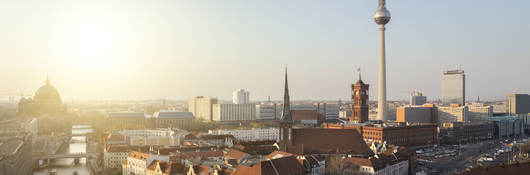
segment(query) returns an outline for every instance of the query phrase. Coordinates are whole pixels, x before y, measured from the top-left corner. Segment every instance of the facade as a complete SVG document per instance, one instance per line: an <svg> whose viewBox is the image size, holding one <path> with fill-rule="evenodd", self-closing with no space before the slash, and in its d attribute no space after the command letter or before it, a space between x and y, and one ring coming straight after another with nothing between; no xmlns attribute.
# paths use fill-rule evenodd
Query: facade
<svg viewBox="0 0 530 175"><path fill-rule="evenodd" d="M481 103L473 103L473 104L468 106L468 112L466 121L473 122L485 122L489 119L487 118L493 117L493 106L485 105Z"/></svg>
<svg viewBox="0 0 530 175"><path fill-rule="evenodd" d="M147 168L153 161L157 160L162 161L169 162L169 156L145 153L136 151L131 151L128 156L126 160L122 165L123 170L122 171L123 175L147 175Z"/></svg>
<svg viewBox="0 0 530 175"><path fill-rule="evenodd" d="M153 116L156 120L156 127L159 128L171 128L188 129L192 125L194 118L193 114L190 112L155 112Z"/></svg>
<svg viewBox="0 0 530 175"><path fill-rule="evenodd" d="M369 102L368 100L369 96L368 91L369 93L369 85L364 83L359 76L359 79L356 84L352 84L351 86L352 92L352 103L351 107L352 115L349 119L351 121L357 122L358 123L362 123L368 121L369 121Z"/></svg>
<svg viewBox="0 0 530 175"><path fill-rule="evenodd" d="M424 123L437 123L438 116L438 108L432 104L426 104L422 106L412 106L398 107L396 110L396 122L403 122Z"/></svg>
<svg viewBox="0 0 530 175"><path fill-rule="evenodd" d="M208 121L212 121L213 111L213 105L218 103L218 101L216 98L208 97L198 96L188 100L188 111L193 113L196 119Z"/></svg>
<svg viewBox="0 0 530 175"><path fill-rule="evenodd" d="M32 174L33 161L32 158L32 143L30 134L18 133L20 134L9 136L4 136L0 137L0 175L25 175Z"/></svg>
<svg viewBox="0 0 530 175"><path fill-rule="evenodd" d="M149 175L183 175L187 172L185 166L179 163L174 162L170 162L155 160L147 167L146 174Z"/></svg>
<svg viewBox="0 0 530 175"><path fill-rule="evenodd" d="M30 133L32 138L32 144L34 144L37 139L38 135L38 123L36 118L30 118L28 119L16 119L0 121L0 135L17 135L18 133L22 133L27 132L25 133Z"/></svg>
<svg viewBox="0 0 530 175"><path fill-rule="evenodd" d="M293 122L297 124L299 124L311 126L315 126L319 125L325 121L325 117L321 114L319 114L317 110L291 110Z"/></svg>
<svg viewBox="0 0 530 175"><path fill-rule="evenodd" d="M452 106L442 106L438 107L438 122L439 124L444 123L459 122L463 122L467 121L467 116L469 111L468 106L450 105Z"/></svg>
<svg viewBox="0 0 530 175"><path fill-rule="evenodd" d="M427 97L422 95L422 93L420 92L412 92L412 93L410 97L410 105L422 105L426 103L427 103Z"/></svg>
<svg viewBox="0 0 530 175"><path fill-rule="evenodd" d="M354 164L359 166L359 174L374 175L409 175L409 165L410 163L408 154L398 148L393 147L386 151L375 156L369 157L368 158L350 157L346 158L347 162ZM343 174L351 174L351 172L346 172Z"/></svg>
<svg viewBox="0 0 530 175"><path fill-rule="evenodd" d="M110 145L105 147L103 154L104 159L104 169L117 169L121 168L122 163L126 160L128 156L130 151L131 151L129 146L121 145Z"/></svg>
<svg viewBox="0 0 530 175"><path fill-rule="evenodd" d="M324 127L330 129L350 130L354 130L359 133L366 143L370 143L374 142L380 144L384 143L394 145L411 147L432 145L438 143L438 133L436 124L424 123L420 124L420 123L411 124L399 123L370 124L369 124L344 123L346 124L325 124Z"/></svg>
<svg viewBox="0 0 530 175"><path fill-rule="evenodd" d="M119 135L121 135L125 137L126 144L132 146L142 146L146 145L153 146L157 145L160 146L178 146L183 141L185 136L189 132L180 131L182 132L176 132L170 129L140 129L138 130L123 130L119 131Z"/></svg>
<svg viewBox="0 0 530 175"><path fill-rule="evenodd" d="M108 117L107 118L107 128L110 130L114 130L133 129L141 129L146 127L146 117L147 117L144 113L130 112L119 112L115 113L109 113Z"/></svg>
<svg viewBox="0 0 530 175"><path fill-rule="evenodd" d="M275 128L271 127L272 128L260 128L244 129L222 130L210 130L209 129L208 134L215 135L233 135L236 140L243 141L258 141L271 140L275 140L275 141L279 140L279 128Z"/></svg>
<svg viewBox="0 0 530 175"><path fill-rule="evenodd" d="M259 120L278 120L280 115L281 110L281 106L280 104L272 103L261 103L263 104L256 105L256 111L259 111L257 116L255 117Z"/></svg>
<svg viewBox="0 0 530 175"><path fill-rule="evenodd" d="M439 135L441 144L457 144L481 141L492 139L494 138L494 126L493 122L474 123L460 122L455 122L451 123L443 123L440 127L440 131Z"/></svg>
<svg viewBox="0 0 530 175"><path fill-rule="evenodd" d="M244 89L239 89L233 92L233 103L236 104L248 104L250 103L249 96L249 91L247 91Z"/></svg>
<svg viewBox="0 0 530 175"><path fill-rule="evenodd" d="M489 118L489 121L493 122L494 126L494 136L497 138L504 138L515 137L519 136L524 135L524 122L522 118L513 116L500 116L498 117L493 117Z"/></svg>
<svg viewBox="0 0 530 175"><path fill-rule="evenodd" d="M506 107L506 112L511 115L522 115L520 114L527 115L530 111L530 95L528 94L508 94L506 98L506 103L505 101Z"/></svg>
<svg viewBox="0 0 530 175"><path fill-rule="evenodd" d="M465 105L465 95L466 97L465 90L465 75L463 70L448 70L450 71L446 71L443 73L442 84L442 102L444 105L457 104L461 105Z"/></svg>
<svg viewBox="0 0 530 175"><path fill-rule="evenodd" d="M215 121L223 122L244 121L251 121L256 120L256 116L258 115L259 111L256 111L256 105L254 104L214 104L213 107L213 115L212 120Z"/></svg>

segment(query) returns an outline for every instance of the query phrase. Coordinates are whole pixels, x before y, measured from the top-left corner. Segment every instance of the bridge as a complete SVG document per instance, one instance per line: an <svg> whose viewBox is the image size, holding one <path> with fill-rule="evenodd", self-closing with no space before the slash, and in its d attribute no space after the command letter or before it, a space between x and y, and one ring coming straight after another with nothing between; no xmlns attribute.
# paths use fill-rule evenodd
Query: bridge
<svg viewBox="0 0 530 175"><path fill-rule="evenodd" d="M32 158L34 160L48 160L53 159L70 158L82 158L93 157L97 156L97 153L68 153L66 154L57 154L45 155L39 154L41 155L33 155Z"/></svg>

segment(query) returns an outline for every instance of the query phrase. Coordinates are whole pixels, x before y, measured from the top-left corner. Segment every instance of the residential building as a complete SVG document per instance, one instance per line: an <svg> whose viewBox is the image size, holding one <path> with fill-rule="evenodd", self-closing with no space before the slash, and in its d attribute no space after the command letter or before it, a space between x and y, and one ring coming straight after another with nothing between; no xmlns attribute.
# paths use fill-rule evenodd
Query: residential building
<svg viewBox="0 0 530 175"><path fill-rule="evenodd" d="M33 161L32 158L32 145L31 134L27 133L19 133L15 135L5 135L0 137L0 175L25 175L32 174Z"/></svg>
<svg viewBox="0 0 530 175"><path fill-rule="evenodd" d="M409 175L410 157L408 152L404 148L400 147L391 147L380 154L375 155L367 158L355 157L350 157L346 158L346 161L359 166L359 173L365 175L363 174L374 175ZM352 172L346 172L343 174L349 174Z"/></svg>
<svg viewBox="0 0 530 175"><path fill-rule="evenodd" d="M215 135L233 135L236 140L243 141L253 141L274 140L279 140L279 128L275 128L271 127L269 128L259 128L243 129L221 130L209 130L208 134Z"/></svg>
<svg viewBox="0 0 530 175"><path fill-rule="evenodd" d="M492 139L494 138L494 126L493 122L484 122L480 123L470 122L472 123L466 122L453 122L451 123L443 123L440 127L439 137L442 144L462 144L472 142L482 141Z"/></svg>
<svg viewBox="0 0 530 175"><path fill-rule="evenodd" d="M286 174L293 175L302 175L306 174L306 170L299 162L294 156L285 157L274 159L268 160L264 160L252 166L246 166L242 165L238 166L236 170L231 175L270 175L275 174L288 175Z"/></svg>
<svg viewBox="0 0 530 175"><path fill-rule="evenodd" d="M182 175L186 174L186 168L183 164L175 162L167 162L165 161L155 160L147 167L146 172L147 175Z"/></svg>
<svg viewBox="0 0 530 175"><path fill-rule="evenodd" d="M171 128L188 129L192 125L194 118L193 113L189 112L155 112L153 116L156 120L156 127L159 128Z"/></svg>
<svg viewBox="0 0 530 175"><path fill-rule="evenodd" d="M38 123L36 118L30 118L26 119L15 119L0 121L0 135L16 135L23 132L30 133L32 138L32 144L34 144L37 139L38 135Z"/></svg>
<svg viewBox="0 0 530 175"><path fill-rule="evenodd" d="M196 119L208 121L212 121L213 113L213 105L218 103L218 101L216 98L208 97L199 96L189 99L188 104L188 111L193 113Z"/></svg>
<svg viewBox="0 0 530 175"><path fill-rule="evenodd" d="M169 156L154 154L144 153L136 151L131 151L128 156L126 160L122 165L123 170L122 171L123 175L146 175L147 173L147 167L155 160L159 160L169 162Z"/></svg>
<svg viewBox="0 0 530 175"><path fill-rule="evenodd" d="M167 129L160 128L158 129L150 129L128 130L124 130L118 131L119 134L124 136L126 141L126 145L137 146L147 145L152 146L156 145L163 146L178 146L183 141L185 136L189 133L183 130L179 130L173 131L175 130Z"/></svg>
<svg viewBox="0 0 530 175"><path fill-rule="evenodd" d="M141 129L146 127L146 117L147 117L144 113L132 112L117 112L113 113L109 113L107 119L106 126L107 124L107 129L112 130L134 129Z"/></svg>
<svg viewBox="0 0 530 175"><path fill-rule="evenodd" d="M443 73L442 84L442 102L444 105L457 104L461 105L465 105L465 95L466 97L465 90L465 75L463 70L459 69L460 70L450 70L446 71Z"/></svg>
<svg viewBox="0 0 530 175"><path fill-rule="evenodd" d="M438 107L434 106L434 104L425 104L422 106L410 106L398 107L396 110L396 122L405 122L424 123L437 123L438 117Z"/></svg>
<svg viewBox="0 0 530 175"><path fill-rule="evenodd" d="M239 89L233 92L233 103L236 104L248 104L250 103L249 96L249 91L247 91L244 89Z"/></svg>
<svg viewBox="0 0 530 175"><path fill-rule="evenodd" d="M410 105L422 105L426 103L427 103L427 97L425 96L420 92L412 92L410 98Z"/></svg>
<svg viewBox="0 0 530 175"><path fill-rule="evenodd" d="M276 150L266 156L263 160L264 161L273 160L275 159L293 156L299 161L299 163L307 170L305 171L307 175L324 175L325 173L325 167L326 165L325 156L313 155L295 155L290 153L279 151Z"/></svg>
<svg viewBox="0 0 530 175"><path fill-rule="evenodd" d="M462 106L454 104L455 105L447 106L439 106L438 109L438 122L439 124L443 123L458 122L463 122L467 121L467 117L469 110L468 106Z"/></svg>
<svg viewBox="0 0 530 175"><path fill-rule="evenodd" d="M109 145L105 147L103 154L104 160L103 158L104 164L104 169L117 169L121 168L122 163L126 160L131 150L129 146L127 145Z"/></svg>
<svg viewBox="0 0 530 175"><path fill-rule="evenodd" d="M256 111L256 105L254 104L214 104L213 107L212 119L213 121L224 122L245 121L251 121L256 120L256 116L258 115L259 111Z"/></svg>

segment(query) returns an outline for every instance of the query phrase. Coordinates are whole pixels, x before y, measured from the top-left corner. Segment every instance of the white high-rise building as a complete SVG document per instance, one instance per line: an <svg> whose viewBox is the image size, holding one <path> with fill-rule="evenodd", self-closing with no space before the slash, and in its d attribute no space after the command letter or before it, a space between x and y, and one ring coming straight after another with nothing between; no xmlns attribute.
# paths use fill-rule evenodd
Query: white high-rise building
<svg viewBox="0 0 530 175"><path fill-rule="evenodd" d="M236 104L248 104L249 102L249 91L247 91L244 89L239 89L233 92L233 103Z"/></svg>
<svg viewBox="0 0 530 175"><path fill-rule="evenodd" d="M442 105L458 104L462 106L465 105L465 75L463 70L448 70L450 71L445 71L443 75L442 86Z"/></svg>
<svg viewBox="0 0 530 175"><path fill-rule="evenodd" d="M213 115L212 120L222 122L248 121L256 120L257 116L259 116L259 111L256 111L256 105L254 104L214 104L213 107Z"/></svg>
<svg viewBox="0 0 530 175"><path fill-rule="evenodd" d="M212 111L213 105L218 103L218 100L215 98L199 96L193 98L189 99L188 104L188 112L192 112L196 119L210 121L212 120L213 109Z"/></svg>

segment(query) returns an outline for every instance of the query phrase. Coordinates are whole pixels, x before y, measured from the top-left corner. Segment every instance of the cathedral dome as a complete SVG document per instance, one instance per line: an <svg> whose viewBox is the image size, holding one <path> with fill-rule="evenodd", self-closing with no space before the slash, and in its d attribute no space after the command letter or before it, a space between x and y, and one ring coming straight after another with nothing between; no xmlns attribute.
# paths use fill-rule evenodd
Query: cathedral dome
<svg viewBox="0 0 530 175"><path fill-rule="evenodd" d="M62 102L61 97L58 92L56 88L50 85L48 78L46 80L46 84L42 86L36 91L33 102L36 104L61 104Z"/></svg>

